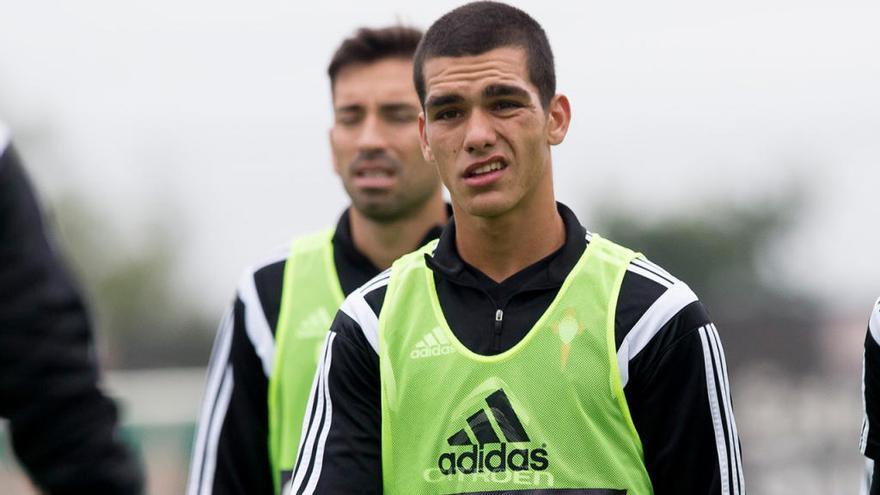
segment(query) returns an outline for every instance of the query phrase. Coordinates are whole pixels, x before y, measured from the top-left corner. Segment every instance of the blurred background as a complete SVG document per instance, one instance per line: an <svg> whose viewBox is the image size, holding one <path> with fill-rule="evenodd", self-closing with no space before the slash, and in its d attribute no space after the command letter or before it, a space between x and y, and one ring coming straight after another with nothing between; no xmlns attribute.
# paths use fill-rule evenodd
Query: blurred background
<svg viewBox="0 0 880 495"><path fill-rule="evenodd" d="M725 341L749 490L752 494L856 494L862 463L857 449L861 415L861 353L869 312L880 290L878 185L880 181L880 4L870 0L744 0L728 4L673 0L669 2L583 2L513 1L543 23L556 53L558 88L572 99L573 124L554 158L557 198L574 208L588 228L640 250L690 284L707 305ZM214 330L244 268L293 236L332 224L347 201L332 171L327 136L332 114L326 66L337 44L359 26L406 22L422 27L460 2L434 1L315 2L311 7L280 1L132 0L0 1L0 112L48 210L50 222L92 308L106 388L123 407L126 437L147 462L150 494L182 494L195 421ZM0 492L11 495L32 493L0 432Z"/></svg>

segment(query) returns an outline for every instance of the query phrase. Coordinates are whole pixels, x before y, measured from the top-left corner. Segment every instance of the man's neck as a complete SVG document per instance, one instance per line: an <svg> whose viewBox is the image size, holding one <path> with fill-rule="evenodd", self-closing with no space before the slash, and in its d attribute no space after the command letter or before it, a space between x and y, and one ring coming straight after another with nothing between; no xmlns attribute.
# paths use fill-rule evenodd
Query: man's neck
<svg viewBox="0 0 880 495"><path fill-rule="evenodd" d="M430 199L420 208L409 215L389 222L378 222L363 215L354 208L350 209L351 234L354 246L372 262L375 266L383 270L389 267L399 257L418 248L420 243L430 229L436 226L445 224L447 220L446 205L442 198L442 193L438 190L435 197Z"/></svg>
<svg viewBox="0 0 880 495"><path fill-rule="evenodd" d="M456 213L456 246L462 259L479 270L494 281L500 282L553 253L565 243L565 228L564 223L556 207L554 195L541 197L540 203L523 207L519 207L502 216L489 218L474 217Z"/></svg>

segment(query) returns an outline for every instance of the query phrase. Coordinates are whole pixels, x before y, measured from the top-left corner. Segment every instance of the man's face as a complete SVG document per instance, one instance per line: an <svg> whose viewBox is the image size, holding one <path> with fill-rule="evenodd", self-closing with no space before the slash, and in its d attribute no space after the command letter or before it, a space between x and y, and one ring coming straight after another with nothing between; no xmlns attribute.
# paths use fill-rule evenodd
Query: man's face
<svg viewBox="0 0 880 495"><path fill-rule="evenodd" d="M570 116L567 100L559 95L553 98L547 111L542 107L538 90L529 80L526 52L518 47L501 47L477 56L430 58L423 63L426 93L425 112L420 118L420 137L426 159L435 162L455 205L469 215L484 217L500 216L520 206L526 208L535 194L552 194L552 175L550 171L550 145L557 144L564 138Z"/></svg>
<svg viewBox="0 0 880 495"><path fill-rule="evenodd" d="M335 170L340 177L355 209L365 216L377 221L393 221L421 206L439 190L439 180L435 168L424 160L419 146L418 127L419 101L412 82L413 63L410 59L388 58L367 64L358 64L343 68L337 75L333 92L335 122L329 133Z"/></svg>

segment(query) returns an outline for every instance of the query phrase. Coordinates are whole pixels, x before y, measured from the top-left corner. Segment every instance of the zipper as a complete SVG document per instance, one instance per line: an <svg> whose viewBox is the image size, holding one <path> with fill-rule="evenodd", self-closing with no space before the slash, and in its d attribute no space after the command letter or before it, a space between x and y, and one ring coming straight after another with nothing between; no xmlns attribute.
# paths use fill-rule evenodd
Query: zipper
<svg viewBox="0 0 880 495"><path fill-rule="evenodd" d="M494 347L495 351L499 351L501 344L501 336L503 320L503 309L497 309L495 314L494 329Z"/></svg>

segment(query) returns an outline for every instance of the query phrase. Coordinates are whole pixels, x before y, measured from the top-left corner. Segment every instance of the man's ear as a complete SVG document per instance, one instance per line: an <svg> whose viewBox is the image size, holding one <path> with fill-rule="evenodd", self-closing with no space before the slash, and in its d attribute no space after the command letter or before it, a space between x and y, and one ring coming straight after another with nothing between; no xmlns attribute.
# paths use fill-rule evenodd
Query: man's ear
<svg viewBox="0 0 880 495"><path fill-rule="evenodd" d="M435 159L427 140L426 133L426 123L425 116L424 112L420 112L418 120L420 145L422 151L423 157L427 162L431 163L435 163Z"/></svg>
<svg viewBox="0 0 880 495"><path fill-rule="evenodd" d="M550 145L556 145L562 143L567 133L571 119L571 111L569 99L564 95L555 95L548 106L547 140Z"/></svg>

